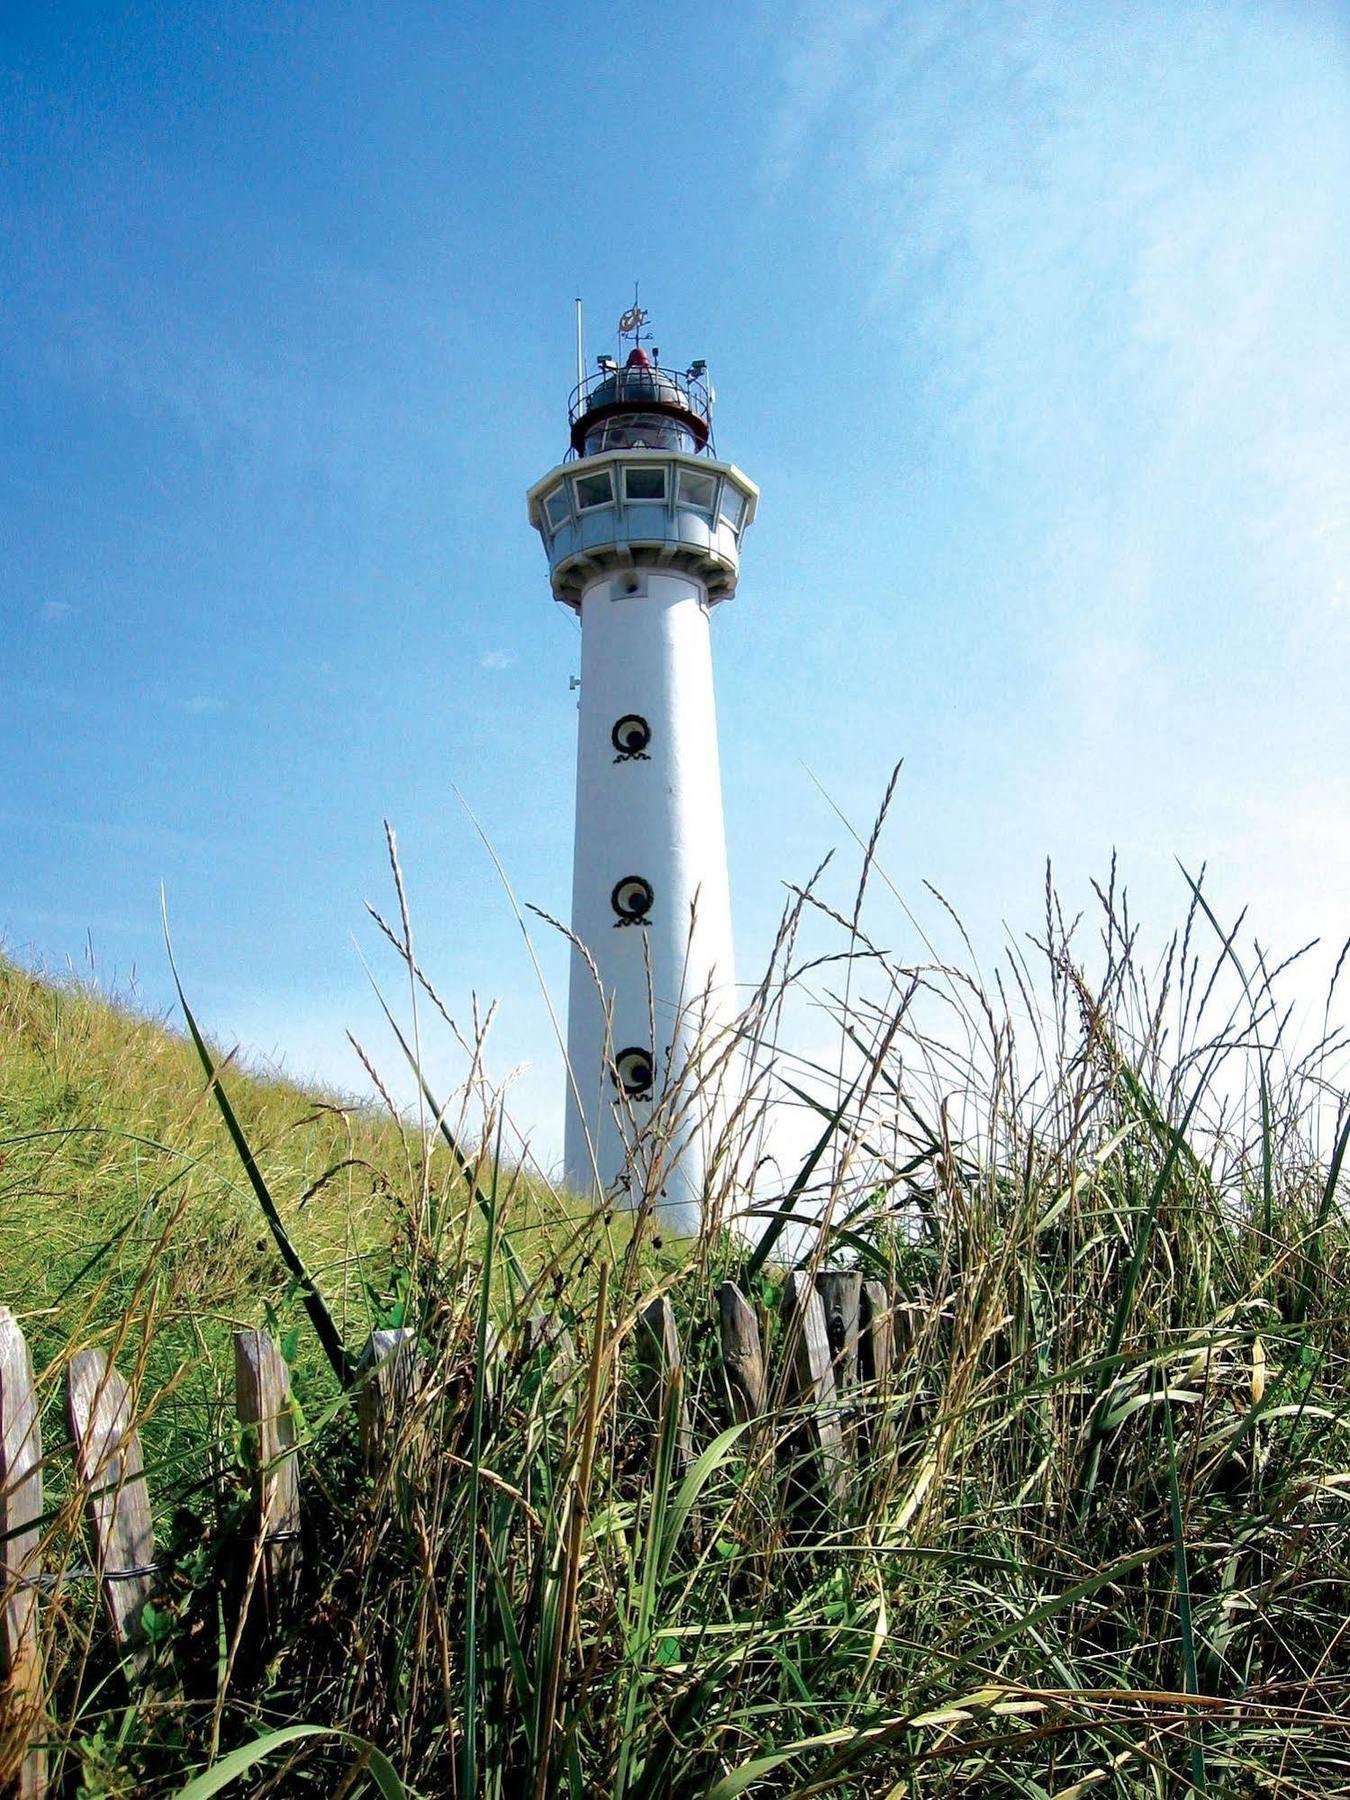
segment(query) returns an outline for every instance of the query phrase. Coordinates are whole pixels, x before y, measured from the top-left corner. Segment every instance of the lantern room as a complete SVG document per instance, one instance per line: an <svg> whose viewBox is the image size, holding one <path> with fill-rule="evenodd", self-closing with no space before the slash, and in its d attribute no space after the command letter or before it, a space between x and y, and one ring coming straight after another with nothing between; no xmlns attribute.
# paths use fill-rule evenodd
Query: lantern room
<svg viewBox="0 0 1350 1800"><path fill-rule="evenodd" d="M637 343L621 368L610 356L598 359L598 372L582 383L573 394L569 410L572 448L575 454L589 457L612 449L658 449L694 453L708 450L712 421L711 395L706 379L706 364L697 361L681 374L662 368Z"/></svg>

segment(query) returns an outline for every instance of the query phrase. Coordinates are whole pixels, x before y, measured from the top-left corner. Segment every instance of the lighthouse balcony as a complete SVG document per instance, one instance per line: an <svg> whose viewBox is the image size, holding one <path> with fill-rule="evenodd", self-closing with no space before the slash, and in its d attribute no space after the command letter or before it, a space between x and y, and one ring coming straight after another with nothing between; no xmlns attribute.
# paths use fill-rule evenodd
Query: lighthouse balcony
<svg viewBox="0 0 1350 1800"><path fill-rule="evenodd" d="M735 591L741 535L753 518L759 490L739 469L701 455L654 452L649 448L639 451L621 450L560 465L529 491L529 519L541 535L549 558L555 597L575 607L589 581L609 569L640 564L684 568L704 582L710 601L729 597Z"/></svg>

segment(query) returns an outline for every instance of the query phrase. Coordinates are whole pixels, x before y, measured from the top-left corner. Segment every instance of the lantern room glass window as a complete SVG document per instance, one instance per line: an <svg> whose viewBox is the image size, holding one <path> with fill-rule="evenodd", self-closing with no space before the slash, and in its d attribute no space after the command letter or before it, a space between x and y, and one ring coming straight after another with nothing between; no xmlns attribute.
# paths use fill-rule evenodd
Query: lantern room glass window
<svg viewBox="0 0 1350 1800"><path fill-rule="evenodd" d="M544 509L550 529L556 531L566 524L570 517L570 506L565 486L560 484L544 498Z"/></svg>
<svg viewBox="0 0 1350 1800"><path fill-rule="evenodd" d="M631 502L664 502L666 495L666 470L661 467L627 467L624 471L624 500Z"/></svg>
<svg viewBox="0 0 1350 1800"><path fill-rule="evenodd" d="M677 495L679 504L701 513L711 519L716 495L716 481L713 476L681 467L678 477Z"/></svg>
<svg viewBox="0 0 1350 1800"><path fill-rule="evenodd" d="M693 433L676 419L658 414L625 414L611 415L587 430L584 453L588 456L615 449L660 449L692 453L698 450Z"/></svg>
<svg viewBox="0 0 1350 1800"><path fill-rule="evenodd" d="M578 511L584 511L613 504L614 496L611 474L607 469L578 477L574 484Z"/></svg>

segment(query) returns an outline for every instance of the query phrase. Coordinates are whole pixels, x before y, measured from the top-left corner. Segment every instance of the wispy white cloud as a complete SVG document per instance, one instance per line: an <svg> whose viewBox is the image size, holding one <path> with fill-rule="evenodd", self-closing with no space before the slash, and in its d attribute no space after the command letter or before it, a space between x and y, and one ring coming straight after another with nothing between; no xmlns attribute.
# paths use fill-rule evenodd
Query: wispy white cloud
<svg viewBox="0 0 1350 1800"><path fill-rule="evenodd" d="M1331 9L1013 4L985 9L942 0L925 5L806 6L790 36L766 163L774 181L802 180L811 161L854 226L876 330L892 315L919 338L952 434L1008 480L1059 481L1078 539L1074 608L1123 544L1222 542L1240 547L1254 591L1345 619L1346 571L1350 566L1350 264L1341 223L1350 204L1350 30Z"/></svg>
<svg viewBox="0 0 1350 1800"><path fill-rule="evenodd" d="M218 715L227 709L228 703L225 699L217 696L198 694L178 698L174 703L177 710L192 717L206 717Z"/></svg>
<svg viewBox="0 0 1350 1800"><path fill-rule="evenodd" d="M498 648L485 653L480 659L480 668L490 672L499 672L507 670L516 664L517 658L514 652L504 649Z"/></svg>
<svg viewBox="0 0 1350 1800"><path fill-rule="evenodd" d="M1350 211L1350 20L1334 6L1049 5L1030 0L983 8L957 0L805 6L784 35L777 116L766 136L765 179L782 201L818 203L852 252L858 322L875 352L889 345L909 387L892 395L986 491L1010 564L992 623L1036 671L1026 737L1010 744L999 804L1045 847L1095 858L1115 842L1166 918L1179 890L1173 854L1204 861L1264 935L1342 935L1350 814L1334 777L1350 756L1350 721L1339 692L1350 645Z"/></svg>

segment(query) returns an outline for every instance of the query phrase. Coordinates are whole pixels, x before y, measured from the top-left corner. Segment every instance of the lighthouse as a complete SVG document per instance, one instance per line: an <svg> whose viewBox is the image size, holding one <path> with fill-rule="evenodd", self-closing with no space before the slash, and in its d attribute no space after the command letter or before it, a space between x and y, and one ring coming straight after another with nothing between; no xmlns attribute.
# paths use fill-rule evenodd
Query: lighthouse
<svg viewBox="0 0 1350 1800"><path fill-rule="evenodd" d="M529 517L547 553L553 597L578 618L581 641L569 999L565 1178L569 1189L610 1205L654 1204L662 1227L677 1236L698 1232L708 1157L717 1133L736 1014L731 924L710 638L712 611L736 592L741 539L754 515L759 490L741 471L713 454L711 386L702 360L676 371L643 343L646 315L635 305L620 321L619 356L603 356L571 396L567 457L528 491Z"/></svg>

